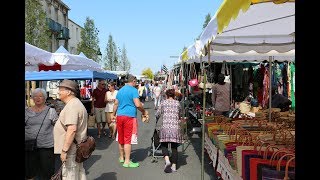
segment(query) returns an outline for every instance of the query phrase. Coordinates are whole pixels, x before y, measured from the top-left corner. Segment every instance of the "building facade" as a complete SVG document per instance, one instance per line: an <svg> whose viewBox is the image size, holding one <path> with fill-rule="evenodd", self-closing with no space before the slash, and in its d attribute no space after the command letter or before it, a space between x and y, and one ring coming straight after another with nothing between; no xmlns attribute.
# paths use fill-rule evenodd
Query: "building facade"
<svg viewBox="0 0 320 180"><path fill-rule="evenodd" d="M68 26L68 12L70 8L60 0L40 0L43 6L43 8L46 13L47 19L47 23L51 32L51 42L49 42L49 50L50 52L54 52L58 49L60 45L62 45L69 51L68 47L68 43L70 38L70 32ZM57 38L60 37L60 39ZM61 35L59 34L62 33Z"/></svg>
<svg viewBox="0 0 320 180"><path fill-rule="evenodd" d="M70 38L68 42L68 51L72 54L78 54L81 52L78 52L77 47L77 46L81 41L81 32L83 29L83 27L82 27L73 21L69 19L68 22L68 26L70 34Z"/></svg>

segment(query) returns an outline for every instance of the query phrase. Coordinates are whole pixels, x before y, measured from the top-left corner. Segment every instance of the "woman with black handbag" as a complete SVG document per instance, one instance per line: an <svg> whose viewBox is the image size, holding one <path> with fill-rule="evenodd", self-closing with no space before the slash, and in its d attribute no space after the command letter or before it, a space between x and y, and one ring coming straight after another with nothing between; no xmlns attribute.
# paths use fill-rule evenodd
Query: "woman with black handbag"
<svg viewBox="0 0 320 180"><path fill-rule="evenodd" d="M45 90L40 88L38 88L32 91L32 98L35 105L26 109L25 112L25 173L26 171L25 177L28 179L33 179L37 176L42 180L48 180L54 173L55 163L53 147L53 128L58 116L55 109L48 107L45 103L47 98L47 94Z"/></svg>

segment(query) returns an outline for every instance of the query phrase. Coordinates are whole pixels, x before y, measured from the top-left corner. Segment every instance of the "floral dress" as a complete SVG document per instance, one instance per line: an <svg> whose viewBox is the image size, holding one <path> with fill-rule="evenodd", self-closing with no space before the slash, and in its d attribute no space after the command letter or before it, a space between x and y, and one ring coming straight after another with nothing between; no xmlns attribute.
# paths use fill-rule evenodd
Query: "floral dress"
<svg viewBox="0 0 320 180"><path fill-rule="evenodd" d="M161 114L163 117L163 122L161 127L159 136L160 138L160 142L169 142L182 143L183 137L183 135L180 127L181 107L179 101L172 99L167 99L163 101L162 101L156 113L156 118L160 118Z"/></svg>

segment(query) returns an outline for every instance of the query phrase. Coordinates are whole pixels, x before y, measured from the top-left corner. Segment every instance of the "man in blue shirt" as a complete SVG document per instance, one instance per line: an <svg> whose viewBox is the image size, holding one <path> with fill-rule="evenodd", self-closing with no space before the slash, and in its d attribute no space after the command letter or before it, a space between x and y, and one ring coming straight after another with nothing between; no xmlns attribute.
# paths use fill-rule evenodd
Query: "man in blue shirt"
<svg viewBox="0 0 320 180"><path fill-rule="evenodd" d="M113 114L113 119L116 119L118 133L119 153L120 153L119 162L123 163L123 167L130 168L134 168L139 167L139 163L130 161L131 147L131 142L133 126L133 121L137 116L137 109L141 112L144 117L149 113L143 108L141 101L140 103L138 91L135 87L137 80L135 76L129 75L127 84L121 88L118 92L114 103Z"/></svg>

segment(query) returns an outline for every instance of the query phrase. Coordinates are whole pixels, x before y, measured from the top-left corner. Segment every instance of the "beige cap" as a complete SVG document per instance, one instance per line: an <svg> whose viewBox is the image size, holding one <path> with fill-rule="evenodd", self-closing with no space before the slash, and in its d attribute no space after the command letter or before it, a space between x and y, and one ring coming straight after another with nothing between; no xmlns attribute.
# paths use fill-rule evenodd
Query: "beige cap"
<svg viewBox="0 0 320 180"><path fill-rule="evenodd" d="M79 92L79 88L78 84L74 81L72 80L68 80L66 79L64 80L60 83L58 87L64 87L69 89L75 93L78 93Z"/></svg>

